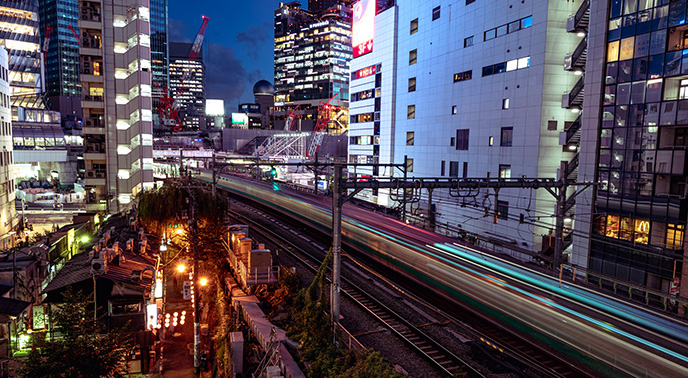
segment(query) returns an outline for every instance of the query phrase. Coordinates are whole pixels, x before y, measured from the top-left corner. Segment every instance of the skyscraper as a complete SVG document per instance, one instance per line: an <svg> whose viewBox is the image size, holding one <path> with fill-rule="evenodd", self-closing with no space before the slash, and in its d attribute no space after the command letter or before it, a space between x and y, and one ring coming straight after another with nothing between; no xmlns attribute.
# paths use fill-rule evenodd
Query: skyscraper
<svg viewBox="0 0 688 378"><path fill-rule="evenodd" d="M41 71L40 43L38 13L38 7L34 1L5 1L0 4L0 14L4 18L5 27L0 28L0 41L9 53L9 63L11 91L13 95L17 94L34 93L42 92L43 85Z"/></svg>
<svg viewBox="0 0 688 378"><path fill-rule="evenodd" d="M81 13L85 11L101 14L100 22L93 20L79 20L82 41L80 53L83 70L81 75L82 93L85 175L85 188L87 192L87 209L117 211L129 203L137 193L153 186L152 129L152 79L151 68L150 11L147 0L127 0L123 1L105 0L101 3L80 0L79 5Z"/></svg>
<svg viewBox="0 0 688 378"><path fill-rule="evenodd" d="M206 97L205 84L205 67L202 56L202 48L195 62L190 61L189 56L193 43L183 43L171 42L169 46L169 57L170 63L169 67L170 85L171 92L175 94L175 98L179 105L179 114L182 130L198 130L201 124L201 120L205 120L205 114L204 109ZM182 76L190 71L189 75L182 84Z"/></svg>
<svg viewBox="0 0 688 378"><path fill-rule="evenodd" d="M45 41L49 36L49 42L45 56L44 66L45 70L45 91L54 110L58 110L63 115L81 115L81 93L79 57L79 46L76 36L79 36L78 20L99 20L100 15L87 10L83 13L79 12L78 0L39 0L39 11L41 47L45 45Z"/></svg>
<svg viewBox="0 0 688 378"><path fill-rule="evenodd" d="M8 69L8 52L4 49L0 49L0 150L0 248L5 250L12 247L13 237L11 231L15 230L18 224L16 216L15 203L15 189L13 169L13 149L11 123L10 95L11 91L9 84L10 73Z"/></svg>
<svg viewBox="0 0 688 378"><path fill-rule="evenodd" d="M156 110L159 105L159 100L163 92L163 88L169 87L169 78L168 65L169 61L168 40L168 4L167 0L150 0L150 23L151 45L151 63L153 78L153 90L152 88L154 117L157 117Z"/></svg>

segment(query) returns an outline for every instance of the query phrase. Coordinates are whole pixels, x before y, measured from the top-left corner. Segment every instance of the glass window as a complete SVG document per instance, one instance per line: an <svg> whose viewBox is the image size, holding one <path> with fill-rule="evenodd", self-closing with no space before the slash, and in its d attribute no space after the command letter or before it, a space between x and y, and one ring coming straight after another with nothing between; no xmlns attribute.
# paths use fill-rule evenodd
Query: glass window
<svg viewBox="0 0 688 378"><path fill-rule="evenodd" d="M617 106L615 110L615 127L624 127L627 125L628 111L628 106L626 105L620 105L622 106Z"/></svg>
<svg viewBox="0 0 688 378"><path fill-rule="evenodd" d="M609 41L619 40L621 36L621 24L622 20L619 16L619 18L613 19L609 21L609 25L608 40Z"/></svg>
<svg viewBox="0 0 688 378"><path fill-rule="evenodd" d="M499 27L496 29L496 36L499 37L507 34L508 27L506 26L508 25L504 25Z"/></svg>
<svg viewBox="0 0 688 378"><path fill-rule="evenodd" d="M617 61L612 63L608 63L607 66L605 82L607 85L616 83L616 81L618 70L618 65Z"/></svg>
<svg viewBox="0 0 688 378"><path fill-rule="evenodd" d="M490 65L490 66L483 67L482 77L487 76L494 74L494 66Z"/></svg>
<svg viewBox="0 0 688 378"><path fill-rule="evenodd" d="M407 110L407 119L415 119L415 105L408 105Z"/></svg>
<svg viewBox="0 0 688 378"><path fill-rule="evenodd" d="M532 16L531 16L521 19L521 28L528 28L532 26Z"/></svg>
<svg viewBox="0 0 688 378"><path fill-rule="evenodd" d="M499 168L499 178L510 178L511 174L511 165L500 165Z"/></svg>
<svg viewBox="0 0 688 378"><path fill-rule="evenodd" d="M651 33L650 49L649 53L652 55L664 53L666 50L666 29L659 31Z"/></svg>
<svg viewBox="0 0 688 378"><path fill-rule="evenodd" d="M408 92L415 92L416 90L416 78L414 77L408 79Z"/></svg>
<svg viewBox="0 0 688 378"><path fill-rule="evenodd" d="M513 140L513 127L504 127L502 128L501 129L501 135L500 146L512 146Z"/></svg>
<svg viewBox="0 0 688 378"><path fill-rule="evenodd" d="M637 1L639 0L624 0L623 14L628 14L633 13L637 11Z"/></svg>
<svg viewBox="0 0 688 378"><path fill-rule="evenodd" d="M648 102L657 102L661 101L662 93L662 89L663 79L655 79L647 81L647 85L646 100Z"/></svg>
<svg viewBox="0 0 688 378"><path fill-rule="evenodd" d="M624 148L627 130L626 128L621 128L613 130L612 147L615 150L623 150Z"/></svg>
<svg viewBox="0 0 688 378"><path fill-rule="evenodd" d="M635 46L634 57L644 57L649 54L650 40L650 33L639 35L635 37Z"/></svg>
<svg viewBox="0 0 688 378"><path fill-rule="evenodd" d="M614 105L616 100L616 86L614 85L609 85L605 87L604 105Z"/></svg>
<svg viewBox="0 0 688 378"><path fill-rule="evenodd" d="M494 74L506 72L506 62L502 62L494 65Z"/></svg>
<svg viewBox="0 0 688 378"><path fill-rule="evenodd" d="M622 5L623 1L621 0L612 0L611 2L610 17L617 17L621 15Z"/></svg>
<svg viewBox="0 0 688 378"><path fill-rule="evenodd" d="M660 116L660 125L674 125L675 123L677 106L676 102L672 101L670 102L665 102L662 104L662 108Z"/></svg>
<svg viewBox="0 0 688 378"><path fill-rule="evenodd" d="M508 33L512 33L517 31L520 30L520 21L514 21L516 22L511 22L508 26Z"/></svg>
<svg viewBox="0 0 688 378"><path fill-rule="evenodd" d="M506 71L512 71L517 69L518 67L518 61L519 60L516 59L506 62Z"/></svg>
<svg viewBox="0 0 688 378"><path fill-rule="evenodd" d="M643 116L645 111L645 107L644 103L639 105L633 105L629 107L629 111L628 120L627 126L631 127L634 126L642 126L643 122Z"/></svg>
<svg viewBox="0 0 688 378"><path fill-rule="evenodd" d="M464 48L468 47L473 46L474 40L474 36L471 36L464 39Z"/></svg>
<svg viewBox="0 0 688 378"><path fill-rule="evenodd" d="M671 52L666 54L665 69L665 76L675 76L680 74L682 51Z"/></svg>
<svg viewBox="0 0 688 378"><path fill-rule="evenodd" d="M617 86L616 101L617 105L625 105L630 103L630 94L631 84L629 83L622 83L624 84L620 84Z"/></svg>
<svg viewBox="0 0 688 378"><path fill-rule="evenodd" d="M657 126L659 123L659 117L660 103L653 103L649 104L646 104L646 110L644 116L644 126Z"/></svg>
<svg viewBox="0 0 688 378"><path fill-rule="evenodd" d="M607 106L603 108L602 127L605 128L609 128L614 127L614 107L612 106ZM556 130L556 125L553 129L549 127L549 122L553 122L548 120L548 130Z"/></svg>
<svg viewBox="0 0 688 378"><path fill-rule="evenodd" d="M664 76L663 71L664 73L664 55L655 55L650 57L649 61L648 78L659 78Z"/></svg>
<svg viewBox="0 0 688 378"><path fill-rule="evenodd" d="M611 148L612 134L612 130L608 129L602 129L601 132L600 143L600 147L603 148Z"/></svg>
<svg viewBox="0 0 688 378"><path fill-rule="evenodd" d="M638 3L638 10L640 11L648 9L651 9L654 5L654 1L656 0L639 0Z"/></svg>
<svg viewBox="0 0 688 378"><path fill-rule="evenodd" d="M619 41L615 41L608 44L607 59L608 62L617 61L619 58Z"/></svg>
<svg viewBox="0 0 688 378"><path fill-rule="evenodd" d="M498 200L497 203L497 218L501 219L508 220L509 203L508 201L504 201Z"/></svg>
<svg viewBox="0 0 688 378"><path fill-rule="evenodd" d="M677 1L673 2L669 5L669 10L668 25L669 27L681 25L685 24L686 18L686 1Z"/></svg>
<svg viewBox="0 0 688 378"><path fill-rule="evenodd" d="M487 31L484 33L484 40L487 41L495 38L496 34L496 29L492 29Z"/></svg>
<svg viewBox="0 0 688 378"><path fill-rule="evenodd" d="M666 241L666 248L673 249L683 249L683 242L685 227L685 225L667 224Z"/></svg>
<svg viewBox="0 0 688 378"><path fill-rule="evenodd" d="M631 37L627 38L621 39L620 46L619 60L626 60L631 59L633 58L634 46L634 42L635 38L634 37Z"/></svg>
<svg viewBox="0 0 688 378"><path fill-rule="evenodd" d="M668 14L669 9L668 4L664 6L655 8L654 13L652 24L652 30L658 30L667 28Z"/></svg>
<svg viewBox="0 0 688 378"><path fill-rule="evenodd" d="M406 158L406 171L409 172L413 172L413 159L411 158Z"/></svg>
<svg viewBox="0 0 688 378"><path fill-rule="evenodd" d="M411 65L416 64L417 60L417 49L416 49L409 51L409 65Z"/></svg>
<svg viewBox="0 0 688 378"><path fill-rule="evenodd" d="M636 30L636 34L645 33L651 31L652 17L652 10L650 9L648 10L639 12L637 17Z"/></svg>
<svg viewBox="0 0 688 378"><path fill-rule="evenodd" d="M643 80L647 79L648 63L648 58L638 58L634 60L633 67L633 81Z"/></svg>
<svg viewBox="0 0 688 378"><path fill-rule="evenodd" d="M432 12L432 19L433 21L439 19L440 17L441 6L438 6L434 8Z"/></svg>
<svg viewBox="0 0 688 378"><path fill-rule="evenodd" d="M631 14L623 17L621 35L622 38L630 37L634 35L635 35L636 14Z"/></svg>
<svg viewBox="0 0 688 378"><path fill-rule="evenodd" d="M413 146L414 144L414 132L407 132L406 135L406 145L409 146Z"/></svg>
<svg viewBox="0 0 688 378"><path fill-rule="evenodd" d="M518 59L518 69L520 69L529 67L530 63L530 57L526 57Z"/></svg>
<svg viewBox="0 0 688 378"><path fill-rule="evenodd" d="M410 22L410 35L415 34L418 30L418 17Z"/></svg>

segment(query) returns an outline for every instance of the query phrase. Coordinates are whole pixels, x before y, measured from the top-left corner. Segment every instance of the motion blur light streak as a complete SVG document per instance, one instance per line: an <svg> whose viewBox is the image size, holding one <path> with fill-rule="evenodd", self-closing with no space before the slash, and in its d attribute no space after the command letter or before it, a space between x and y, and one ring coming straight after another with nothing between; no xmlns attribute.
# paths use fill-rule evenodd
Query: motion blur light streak
<svg viewBox="0 0 688 378"><path fill-rule="evenodd" d="M598 310L616 315L620 318L641 326L646 327L662 334L688 343L688 328L664 318L649 313L611 299L606 298L599 294L589 292L579 288L565 285L560 288L557 281L549 277L542 276L539 274L484 255L477 256L471 253L467 253L468 249L458 245L435 244L437 246L455 255L460 256L474 263L489 267L501 273L531 284L544 290L550 291L580 303L584 303Z"/></svg>
<svg viewBox="0 0 688 378"><path fill-rule="evenodd" d="M614 326L568 308L562 305L519 288L510 284L503 284L513 290L550 306L568 313L574 316L597 325L609 331L628 338L661 352L688 363L688 357L682 355L673 351L617 328ZM438 256L440 258L448 264L460 267L475 274L486 278L491 279L489 275L481 273L470 268L462 266L451 260ZM450 248L437 243L436 248ZM486 261L487 265L494 265ZM445 253L446 251L439 251Z"/></svg>

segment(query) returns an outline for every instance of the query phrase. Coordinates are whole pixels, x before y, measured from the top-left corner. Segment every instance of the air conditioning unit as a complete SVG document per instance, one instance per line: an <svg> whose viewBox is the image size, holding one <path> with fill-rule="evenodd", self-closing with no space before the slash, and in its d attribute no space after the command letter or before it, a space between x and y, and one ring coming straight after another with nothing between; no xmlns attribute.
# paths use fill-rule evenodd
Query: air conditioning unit
<svg viewBox="0 0 688 378"><path fill-rule="evenodd" d="M101 252L100 256L91 260L91 273L94 274L100 274L105 273L108 261L106 260L108 259L103 257L107 253Z"/></svg>
<svg viewBox="0 0 688 378"><path fill-rule="evenodd" d="M134 240L135 239L131 238L127 241L126 246L126 250L131 251L133 251L134 245Z"/></svg>

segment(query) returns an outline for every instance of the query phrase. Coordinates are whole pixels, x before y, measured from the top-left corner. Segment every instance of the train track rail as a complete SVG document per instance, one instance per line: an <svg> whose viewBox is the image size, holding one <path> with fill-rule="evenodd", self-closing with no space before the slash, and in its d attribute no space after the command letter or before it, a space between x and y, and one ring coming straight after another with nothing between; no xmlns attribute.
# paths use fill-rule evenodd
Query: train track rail
<svg viewBox="0 0 688 378"><path fill-rule="evenodd" d="M486 349L497 349L522 366L526 367L532 372L544 377L595 377L595 373L582 369L563 358L512 331L503 328L487 317L471 316L470 327L466 326L454 316L438 309L444 316L457 324L470 335L481 342L477 346ZM462 371L468 376L484 377L482 373L460 358L449 351L411 323L347 279L342 276L342 289L343 293L376 318L422 356L432 363L441 371L451 376ZM291 257L310 269L316 272L322 260L295 243L277 234L260 224L235 212L231 216L251 226L260 236L288 253ZM428 308L434 307L411 293L405 293L417 301L427 304ZM524 377L529 375L516 370L514 372ZM462 307L461 312L467 314L471 311Z"/></svg>

